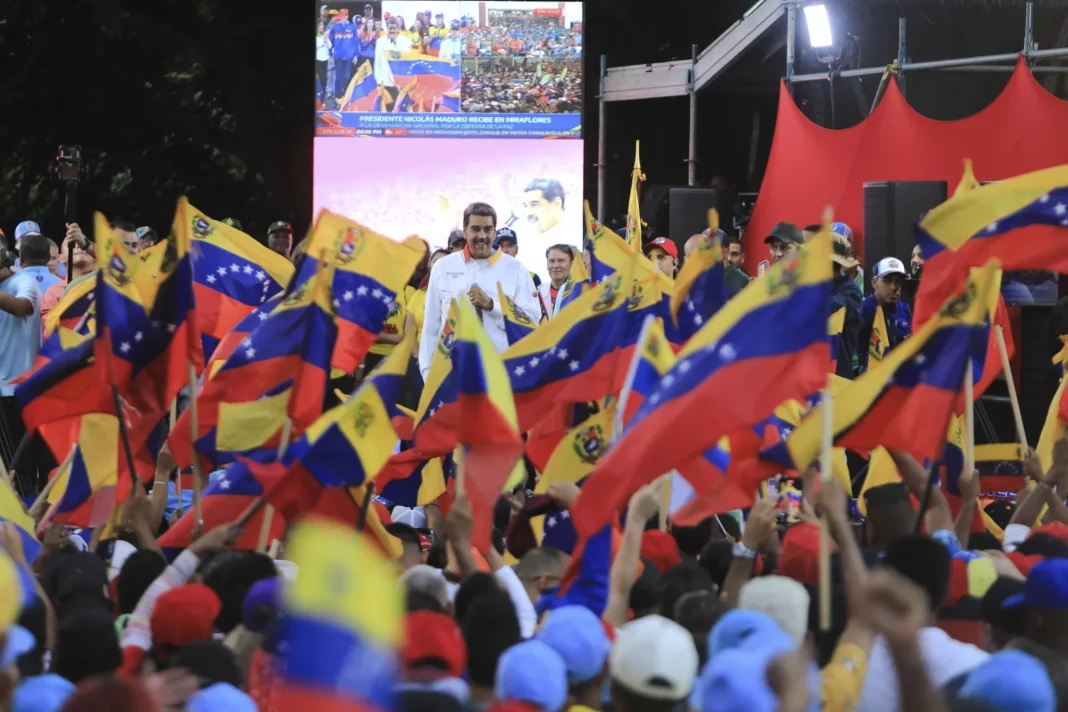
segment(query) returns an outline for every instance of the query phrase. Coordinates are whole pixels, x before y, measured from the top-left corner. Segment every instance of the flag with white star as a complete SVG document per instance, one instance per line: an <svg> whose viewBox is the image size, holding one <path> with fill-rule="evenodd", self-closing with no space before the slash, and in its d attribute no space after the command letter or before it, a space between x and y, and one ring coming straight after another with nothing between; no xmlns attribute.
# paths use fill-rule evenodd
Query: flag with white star
<svg viewBox="0 0 1068 712"><path fill-rule="evenodd" d="M665 336L662 322L651 314L646 316L642 329L637 341L619 397L620 428L629 422L642 404L660 383L676 362L676 356Z"/></svg>
<svg viewBox="0 0 1068 712"><path fill-rule="evenodd" d="M615 508L625 505L628 496L643 485L672 470L683 472L687 464L698 459L725 435L760 422L781 403L792 398L804 398L825 384L828 359L827 306L830 302L832 271L830 235L824 234L808 242L794 258L777 263L721 309L679 352L677 362L648 396L590 476L572 512L579 536L592 536ZM699 496L712 489L722 478L689 480Z"/></svg>
<svg viewBox="0 0 1068 712"><path fill-rule="evenodd" d="M169 439L174 457L180 467L191 461L190 440L208 467L218 465L237 456L276 443L287 417L292 425L292 438L298 438L321 414L330 372L329 361L338 333L330 297L334 268L320 264L320 273L285 296L270 311L262 310L247 317L243 324L253 329L237 343L221 366L213 363L196 395L198 415L198 433L191 433L191 408L184 411Z"/></svg>
<svg viewBox="0 0 1068 712"><path fill-rule="evenodd" d="M96 281L94 277L88 277L69 288L57 304L44 319L43 330L43 338L46 342L60 327L85 333L92 333L95 328L95 319L93 318Z"/></svg>
<svg viewBox="0 0 1068 712"><path fill-rule="evenodd" d="M34 432L43 424L82 414L98 412L112 413L114 409L112 394L103 375L96 366L94 336L75 334L63 327L50 336L31 371L13 381L22 416L28 432Z"/></svg>
<svg viewBox="0 0 1068 712"><path fill-rule="evenodd" d="M188 240L175 234L153 248L158 251L158 260L143 261L129 251L113 232L104 216L98 213L95 217L96 256L101 267L97 274L95 305L97 321L96 354L109 385L117 386L122 397L153 426L168 410L171 402L189 381L189 364L199 371L203 365L203 356L196 324L192 274Z"/></svg>
<svg viewBox="0 0 1068 712"><path fill-rule="evenodd" d="M673 294L670 298L670 322L677 324L682 343L692 337L727 301L727 288L720 239L711 237L699 243L698 248L688 256L675 281Z"/></svg>
<svg viewBox="0 0 1068 712"><path fill-rule="evenodd" d="M252 311L274 296L282 292L294 273L293 265L285 258L231 225L210 218L193 206L183 197L179 201L172 230L176 234L180 233L190 246L198 320L205 357L210 358L219 340Z"/></svg>
<svg viewBox="0 0 1068 712"><path fill-rule="evenodd" d="M887 354L883 360L853 381L847 383L833 398L832 417L835 445L865 452L880 446L908 453L920 460L941 458L946 443L946 429L964 379L969 358L975 353L985 350L988 337L988 296L996 277L997 265L995 260L969 281L960 294L945 303L937 316ZM816 405L785 441L761 456L802 470L819 455L822 430L823 405Z"/></svg>
<svg viewBox="0 0 1068 712"><path fill-rule="evenodd" d="M401 242L387 238L355 222L325 210L321 210L307 244L307 256L330 261L337 269L334 279L332 299L337 315L339 333L332 362L332 366L346 373L354 372L381 331L388 317L391 305L403 291L416 267L425 255L426 245L418 238L413 237ZM294 279L296 287L308 280L315 271L315 259L307 259L302 262Z"/></svg>

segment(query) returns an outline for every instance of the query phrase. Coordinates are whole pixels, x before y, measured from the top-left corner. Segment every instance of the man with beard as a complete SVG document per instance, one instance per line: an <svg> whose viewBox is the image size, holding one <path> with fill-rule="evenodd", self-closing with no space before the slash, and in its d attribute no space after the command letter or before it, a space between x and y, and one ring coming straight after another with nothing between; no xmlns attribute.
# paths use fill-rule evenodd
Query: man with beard
<svg viewBox="0 0 1068 712"><path fill-rule="evenodd" d="M432 268L425 301L423 329L420 339L419 358L420 371L425 381L453 299L466 297L475 308L491 341L500 353L508 347L504 316L498 297L497 286L533 321L538 322L539 309L534 297L535 288L529 273L523 265L513 257L493 248L496 237L497 212L487 203L472 203L463 212L463 228L466 245L462 251L454 252L440 259Z"/></svg>

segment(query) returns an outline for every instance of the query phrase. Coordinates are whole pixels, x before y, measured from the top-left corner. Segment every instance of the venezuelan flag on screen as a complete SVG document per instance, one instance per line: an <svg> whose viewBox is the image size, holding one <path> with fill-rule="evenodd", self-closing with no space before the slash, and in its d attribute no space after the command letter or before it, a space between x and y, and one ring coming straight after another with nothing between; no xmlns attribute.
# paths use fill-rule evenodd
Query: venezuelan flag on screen
<svg viewBox="0 0 1068 712"><path fill-rule="evenodd" d="M382 329L392 305L403 291L415 268L425 254L426 246L419 238L408 238L403 244L393 241L339 215L323 210L319 215L308 242L307 255L311 258L303 261L294 280L298 287L314 275L316 260L322 257L337 267L333 282L333 294L338 320L338 337L331 364L345 373L353 373Z"/></svg>
<svg viewBox="0 0 1068 712"><path fill-rule="evenodd" d="M304 470L323 487L357 487L373 479L388 461L399 439L390 420L398 411L396 403L405 379L414 341L414 334L409 334L346 402L325 413L308 428L304 435L287 449L284 460Z"/></svg>
<svg viewBox="0 0 1068 712"><path fill-rule="evenodd" d="M95 217L96 251L98 261L104 263L98 275L95 303L97 315L96 358L102 365L108 383L117 386L123 398L154 425L169 408L171 401L188 382L190 362L198 371L203 365L203 356L196 323L192 265L188 235L179 232L158 245L164 253L157 269L132 254L114 234L103 216L97 212ZM143 268L156 279L138 281L138 271Z"/></svg>
<svg viewBox="0 0 1068 712"><path fill-rule="evenodd" d="M283 677L276 696L279 709L302 709L327 711L385 709L392 708L392 692L398 678L398 650L403 641L404 601L402 589L397 585L395 565L377 552L364 536L339 523L312 518L296 526L287 546L287 557L300 568L296 581L286 584L282 614L277 625Z"/></svg>
<svg viewBox="0 0 1068 712"><path fill-rule="evenodd" d="M670 300L670 318L679 329L679 337L683 343L694 335L727 301L727 296L721 245L719 238L709 238L700 242L698 248L686 260L675 281L674 292Z"/></svg>
<svg viewBox="0 0 1068 712"><path fill-rule="evenodd" d="M626 363L618 348L628 319L626 285L630 283L630 268L607 278L574 301L530 335L507 349L502 355L519 415L520 429L525 432L536 425L557 401L586 402L598 400L613 391L613 381L624 379Z"/></svg>
<svg viewBox="0 0 1068 712"><path fill-rule="evenodd" d="M319 273L288 294L263 320L251 317L260 323L237 347L221 366L209 373L196 397L198 408L198 433L191 434L191 409L184 410L170 437L171 450L177 464L183 469L191 464L190 439L195 439L198 450L212 466L221 448L232 455L275 444L281 427L287 417L292 422L293 432L299 436L321 413L330 371L329 360L338 336L330 294L334 268L321 266Z"/></svg>
<svg viewBox="0 0 1068 712"><path fill-rule="evenodd" d="M831 246L829 233L823 232L804 246L793 258L779 262L723 307L683 348L675 365L645 401L620 438L591 474L572 513L580 536L591 536L616 506L622 506L631 493L644 484L700 456L729 432L761 422L779 404L791 398L804 398L825 383L828 358L827 313L831 292ZM691 482L700 495L704 493L697 483Z"/></svg>
<svg viewBox="0 0 1068 712"><path fill-rule="evenodd" d="M534 331L538 325L534 320L515 304L513 300L505 294L498 281L498 294L504 317L506 335L509 345L513 345Z"/></svg>
<svg viewBox="0 0 1068 712"><path fill-rule="evenodd" d="M293 274L293 268L289 261L239 230L225 223L211 219L193 206L184 197L179 199L172 230L190 247L198 312L198 325L203 335L205 353L209 358L217 342L247 315L266 301L283 290Z"/></svg>
<svg viewBox="0 0 1068 712"><path fill-rule="evenodd" d="M379 110L429 112L439 109L446 101L446 95L457 94L461 91L460 64L450 60L434 58L420 53L404 53L399 59L390 59L389 63L396 85L401 88L401 93L407 105L398 108L386 107ZM450 102L448 109L455 111L455 104Z"/></svg>
<svg viewBox="0 0 1068 712"><path fill-rule="evenodd" d="M886 355L884 359L839 392L833 401L832 412L835 444L859 451L873 450L878 446L909 453L919 460L934 460L942 455L947 425L971 355L985 348L987 337L987 299L998 266L992 261L977 277L970 279L960 296L947 301L936 317ZM800 469L814 459L819 451L822 426L822 406L816 406L771 457L779 462L789 461Z"/></svg>
<svg viewBox="0 0 1068 712"><path fill-rule="evenodd" d="M370 61L364 61L358 68L350 81L345 94L337 100L342 112L367 112L374 111L375 102L379 95L378 88Z"/></svg>
<svg viewBox="0 0 1068 712"><path fill-rule="evenodd" d="M660 384L661 380L675 364L676 358L664 334L662 323L654 315L649 315L644 322L630 366L620 394L619 400L620 428L630 422L635 414L648 397Z"/></svg>

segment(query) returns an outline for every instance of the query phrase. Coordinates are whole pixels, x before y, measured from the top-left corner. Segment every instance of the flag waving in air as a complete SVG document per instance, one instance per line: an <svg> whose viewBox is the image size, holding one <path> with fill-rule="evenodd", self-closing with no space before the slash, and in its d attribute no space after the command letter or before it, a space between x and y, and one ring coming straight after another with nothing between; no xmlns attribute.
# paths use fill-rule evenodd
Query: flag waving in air
<svg viewBox="0 0 1068 712"><path fill-rule="evenodd" d="M509 345L514 344L534 331L538 324L520 308L514 302L503 290L499 282L497 283L498 295L504 316L505 330Z"/></svg>
<svg viewBox="0 0 1068 712"><path fill-rule="evenodd" d="M641 486L705 453L729 432L761 422L782 401L805 397L825 383L828 358L827 311L831 296L831 236L824 230L790 259L780 261L728 303L684 346L675 364L641 406L625 430L588 479L572 513L578 535L591 537L613 511ZM714 483L691 482L700 495Z"/></svg>
<svg viewBox="0 0 1068 712"><path fill-rule="evenodd" d="M117 238L102 215L95 215L96 256L102 268L98 271L95 304L97 318L96 359L102 366L107 384L118 387L121 396L132 409L155 424L168 409L171 402L188 382L190 363L198 371L203 367L203 355L196 323L192 265L188 236L179 231L152 249L160 250L160 259L144 262Z"/></svg>
<svg viewBox="0 0 1068 712"><path fill-rule="evenodd" d="M622 431L622 426L630 422L642 403L655 391L664 375L675 365L676 357L665 336L662 323L651 315L646 317L623 387L620 393L618 414L620 418L617 429Z"/></svg>
<svg viewBox="0 0 1068 712"><path fill-rule="evenodd" d="M640 252L642 248L642 229L646 224L641 220L640 209L639 184L645 180L645 176L642 172L640 160L640 141L635 141L635 160L631 175L631 184L628 202L627 231L627 245L632 249Z"/></svg>
<svg viewBox="0 0 1068 712"><path fill-rule="evenodd" d="M997 269L997 261L992 261L976 277L969 280L961 294L945 303L937 316L887 354L884 359L841 390L835 397L832 412L835 445L862 451L873 450L878 446L909 453L919 460L936 459L941 455L949 420L964 378L968 359L985 348L987 337L987 307L989 294ZM817 405L786 440L761 456L802 469L818 455L822 429L822 405Z"/></svg>
<svg viewBox="0 0 1068 712"><path fill-rule="evenodd" d="M198 324L202 333L206 357L210 357L218 341L255 308L282 291L292 277L293 267L285 258L236 228L210 218L193 206L184 197L179 200L173 227L175 235L181 233L186 243L190 245L198 310Z"/></svg>
<svg viewBox="0 0 1068 712"><path fill-rule="evenodd" d="M686 260L675 281L674 292L670 300L670 311L672 320L678 326L680 339L684 342L693 336L727 301L725 274L720 240L716 237L708 237L700 242L698 247ZM714 218L710 217L710 229L714 236L718 227L718 215ZM710 213L716 213L713 208Z"/></svg>
<svg viewBox="0 0 1068 712"><path fill-rule="evenodd" d="M398 298L425 253L426 245L419 238L409 238L402 243L395 242L339 215L323 210L318 217L308 242L306 259L301 265L295 278L298 285L310 279L315 271L315 260L324 259L337 267L333 283L333 299L338 319L338 338L332 361L333 366L347 373L353 373L381 331L393 304Z"/></svg>

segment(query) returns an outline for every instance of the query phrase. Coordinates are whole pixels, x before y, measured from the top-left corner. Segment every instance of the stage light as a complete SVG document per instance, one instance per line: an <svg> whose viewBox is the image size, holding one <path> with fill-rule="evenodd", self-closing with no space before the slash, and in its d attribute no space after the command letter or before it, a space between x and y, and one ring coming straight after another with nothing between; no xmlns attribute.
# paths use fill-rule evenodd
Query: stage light
<svg viewBox="0 0 1068 712"><path fill-rule="evenodd" d="M833 41L828 12L825 3L813 3L803 7L811 47L818 48L831 46Z"/></svg>

